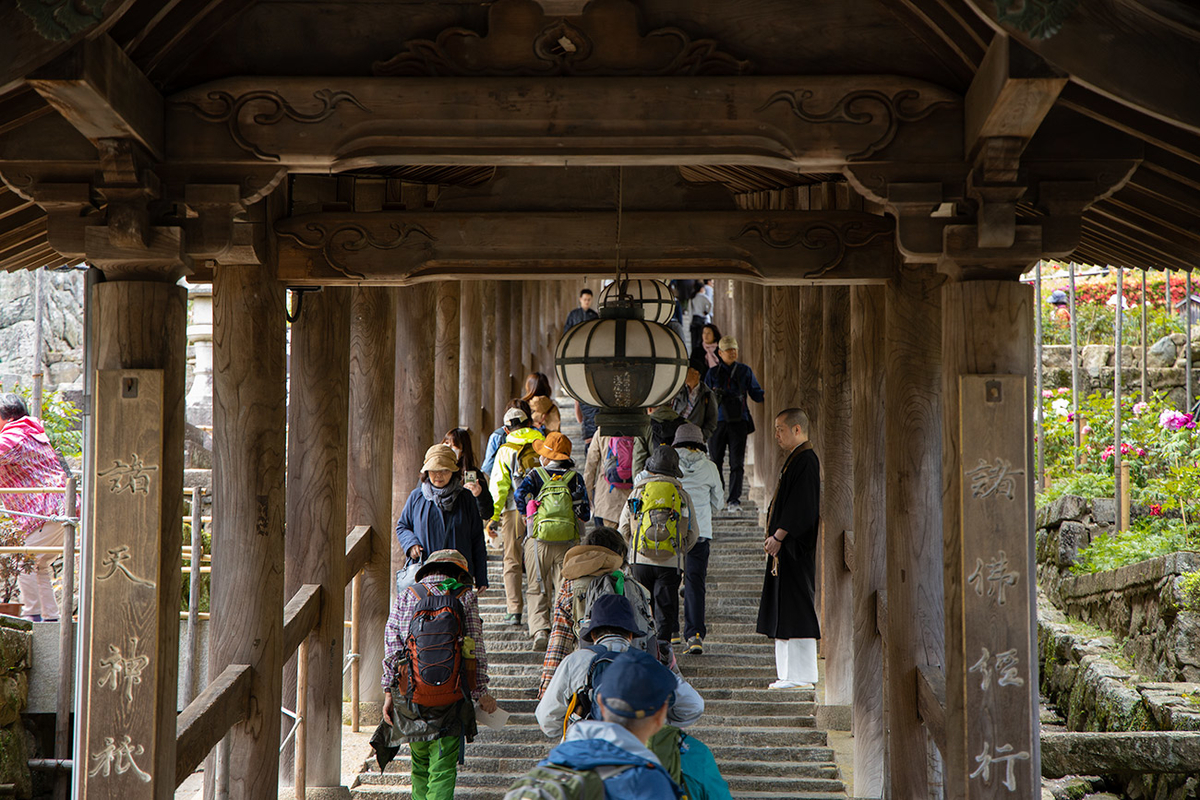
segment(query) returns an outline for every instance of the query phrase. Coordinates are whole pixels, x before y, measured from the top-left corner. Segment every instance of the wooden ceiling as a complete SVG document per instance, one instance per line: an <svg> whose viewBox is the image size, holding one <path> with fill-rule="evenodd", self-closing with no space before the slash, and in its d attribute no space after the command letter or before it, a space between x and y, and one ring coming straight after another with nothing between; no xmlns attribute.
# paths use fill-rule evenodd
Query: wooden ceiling
<svg viewBox="0 0 1200 800"><path fill-rule="evenodd" d="M1159 0L1095 0L1086 11L1077 8L1057 36L1043 43L1004 28L1073 78L1055 106L1145 141L1145 159L1128 184L1086 212L1076 260L1146 268L1192 269L1200 249L1200 126L1195 98L1200 91L1200 68L1185 56L1200 49L1200 16ZM108 0L100 26L164 94L234 75L372 75L372 65L394 58L412 40L432 40L453 26L486 34L490 2L397 0L391 3L342 0ZM930 81L961 93L967 89L999 24L993 4L984 0L838 0L637 0L644 29L673 28L694 40L714 40L721 51L759 75L892 74ZM0 269L10 270L65 264L46 242L44 213L12 191L0 185ZM724 184L734 195L782 189L836 177L741 166L680 166L686 181ZM34 91L0 72L0 136L54 111ZM387 176L446 185L470 185L490 179L490 167L393 167ZM22 25L14 10L0 12L0 24ZM62 52L61 43L46 43L46 59ZM1122 54L1119 65L1108 57L1111 47ZM1108 34L1103 46L1094 38L1098 30Z"/></svg>

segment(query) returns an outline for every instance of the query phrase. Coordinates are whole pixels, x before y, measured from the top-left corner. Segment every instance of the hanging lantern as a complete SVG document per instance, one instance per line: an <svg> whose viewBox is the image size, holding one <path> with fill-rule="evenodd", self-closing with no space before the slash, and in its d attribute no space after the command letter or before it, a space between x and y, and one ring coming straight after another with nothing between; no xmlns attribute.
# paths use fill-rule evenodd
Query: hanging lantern
<svg viewBox="0 0 1200 800"><path fill-rule="evenodd" d="M676 300L670 287L662 281L650 279L625 279L612 282L601 292L599 303L600 309L619 304L623 295L630 298L635 306L641 306L644 320L665 324L673 318L676 306Z"/></svg>
<svg viewBox="0 0 1200 800"><path fill-rule="evenodd" d="M600 308L600 318L576 325L564 334L555 350L555 370L561 386L577 401L600 408L596 418L603 436L646 435L650 424L644 408L669 402L683 386L689 363L683 341L675 332L658 322L641 318L639 311L627 301L622 304Z"/></svg>

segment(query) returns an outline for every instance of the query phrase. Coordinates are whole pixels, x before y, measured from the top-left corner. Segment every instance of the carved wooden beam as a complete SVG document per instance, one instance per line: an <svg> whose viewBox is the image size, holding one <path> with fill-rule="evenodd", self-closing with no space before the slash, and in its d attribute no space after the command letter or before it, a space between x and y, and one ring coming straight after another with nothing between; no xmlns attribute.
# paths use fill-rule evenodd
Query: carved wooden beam
<svg viewBox="0 0 1200 800"><path fill-rule="evenodd" d="M163 97L110 37L101 36L84 41L60 58L31 74L27 82L86 137L94 143L106 138L135 138L156 159L161 159L163 151Z"/></svg>
<svg viewBox="0 0 1200 800"><path fill-rule="evenodd" d="M167 112L168 159L192 164L281 163L296 171L324 172L396 164L574 165L655 164L742 164L825 172L849 163L883 160L925 161L961 158L962 98L946 89L904 77L858 76L599 78L232 78L188 89L169 98Z"/></svg>
<svg viewBox="0 0 1200 800"><path fill-rule="evenodd" d="M451 279L539 279L550 269L566 275L607 273L614 265L616 217L608 212L394 212L350 213L314 213L280 220L275 224L279 249L279 278L290 285L405 284ZM893 277L892 221L885 217L850 211L732 211L724 212L627 212L623 215L620 254L631 273L664 276L704 275L742 279L765 284L793 284L802 282L881 283Z"/></svg>
<svg viewBox="0 0 1200 800"><path fill-rule="evenodd" d="M964 118L964 150L970 157L976 153L985 139L998 137L1018 139L1022 148L1030 140L1068 82L1068 76L1004 34L996 34L966 95Z"/></svg>

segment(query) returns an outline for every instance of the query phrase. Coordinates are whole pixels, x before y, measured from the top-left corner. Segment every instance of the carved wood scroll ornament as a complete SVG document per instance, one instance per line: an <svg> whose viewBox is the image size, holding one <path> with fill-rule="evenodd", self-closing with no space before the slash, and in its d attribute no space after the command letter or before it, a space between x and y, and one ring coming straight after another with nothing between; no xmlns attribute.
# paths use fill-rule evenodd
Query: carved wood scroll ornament
<svg viewBox="0 0 1200 800"><path fill-rule="evenodd" d="M809 225L800 230L790 232L782 230L772 222L746 224L731 241L753 235L768 246L777 249L788 249L798 246L811 250L823 250L831 247L831 255L816 268L804 273L804 279L814 279L822 277L842 263L848 249L865 246L880 237L891 235L893 228L889 220L880 217L880 225L867 225L857 221L838 224L820 222Z"/></svg>
<svg viewBox="0 0 1200 800"><path fill-rule="evenodd" d="M670 26L640 34L640 11L629 0L593 0L579 17L547 16L535 0L499 0L490 9L487 35L463 28L447 28L433 40L411 40L396 57L373 64L374 75L384 77L508 76L513 77L582 76L612 77L629 76L724 76L748 74L753 65L720 50L716 40L692 38L686 31Z"/></svg>
<svg viewBox="0 0 1200 800"><path fill-rule="evenodd" d="M886 147L895 139L900 122L915 122L926 118L937 109L954 105L951 100L938 100L922 104L919 91L915 89L901 90L891 94L870 88L851 92L843 96L831 107L821 112L807 107L805 102L813 100L814 92L810 90L777 91L757 110L762 111L778 103L787 105L795 116L807 122L817 124L845 124L870 127L880 122L886 123L883 132L864 149L847 156L847 161L866 160Z"/></svg>
<svg viewBox="0 0 1200 800"><path fill-rule="evenodd" d="M354 224L344 224L332 228L320 223L312 222L304 226L305 231L315 234L315 238L310 239L298 232L287 230L278 230L278 234L293 239L302 248L320 251L329 265L345 277L363 280L365 276L347 266L342 257L367 249L389 250L405 246L421 246L426 242L434 242L438 238L421 225L414 223L393 223L387 226L395 235L388 238L376 236L362 225ZM414 237L425 237L423 241Z"/></svg>
<svg viewBox="0 0 1200 800"><path fill-rule="evenodd" d="M65 41L77 34L99 23L103 18L105 3L101 0L89 0L85 3L78 0L16 0L17 7L33 24L35 30L43 38L50 41Z"/></svg>
<svg viewBox="0 0 1200 800"><path fill-rule="evenodd" d="M339 104L348 103L370 113L350 92L321 89L312 94L320 106L315 111L307 112L299 110L285 99L279 92L267 90L251 91L235 96L228 92L219 90L206 94L208 105L184 100L174 104L190 109L195 115L209 122L225 124L230 136L240 149L263 161L280 161L279 154L265 152L247 138L243 130L242 112L252 103L263 110L253 115L250 121L254 125L273 125L286 118L301 124L310 124L322 122L334 114Z"/></svg>

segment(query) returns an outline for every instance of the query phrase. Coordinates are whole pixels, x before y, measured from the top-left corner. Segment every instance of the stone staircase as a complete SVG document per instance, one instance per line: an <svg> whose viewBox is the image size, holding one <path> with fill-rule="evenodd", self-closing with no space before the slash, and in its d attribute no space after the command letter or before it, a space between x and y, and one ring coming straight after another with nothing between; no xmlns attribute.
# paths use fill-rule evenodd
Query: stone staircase
<svg viewBox="0 0 1200 800"><path fill-rule="evenodd" d="M754 630L764 565L756 507L746 502L740 515L718 514L708 580L708 635L703 656L679 655L680 670L706 700L706 714L688 731L710 746L737 800L768 798L795 798L799 800L845 800L846 793L824 731L815 728L815 690L768 691L765 686L775 678L773 644ZM533 717L543 654L534 653L526 629L501 624L504 609L502 588L492 588L481 601L493 693L501 706L513 713L502 731L481 730L474 742L466 747L466 760L458 775L458 796L478 800L500 799L511 783L544 756L555 743L542 734ZM383 775L375 770L361 773L351 793L359 800L400 800L410 798L409 766L406 747ZM498 553L489 560L491 587L502 587Z"/></svg>

